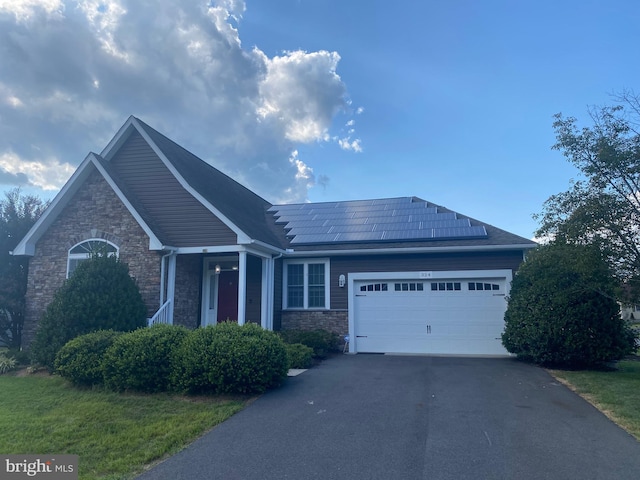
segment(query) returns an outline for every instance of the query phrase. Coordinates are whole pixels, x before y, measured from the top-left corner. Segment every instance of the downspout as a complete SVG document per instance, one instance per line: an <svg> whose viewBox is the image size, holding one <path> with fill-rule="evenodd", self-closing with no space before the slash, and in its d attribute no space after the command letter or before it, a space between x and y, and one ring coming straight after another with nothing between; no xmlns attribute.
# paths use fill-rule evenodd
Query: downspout
<svg viewBox="0 0 640 480"><path fill-rule="evenodd" d="M163 246L162 250L170 252L161 257L161 271L160 294L160 307L165 303L165 295L166 285L165 281L166 275L166 259L170 256L176 253L178 249L174 247L167 247Z"/></svg>
<svg viewBox="0 0 640 480"><path fill-rule="evenodd" d="M274 317L275 311L275 297L274 299L275 291L275 270L276 260L277 260L283 257L283 253L279 253L279 254L272 258L271 267L269 282L268 296L270 300L269 325L269 330L273 330Z"/></svg>

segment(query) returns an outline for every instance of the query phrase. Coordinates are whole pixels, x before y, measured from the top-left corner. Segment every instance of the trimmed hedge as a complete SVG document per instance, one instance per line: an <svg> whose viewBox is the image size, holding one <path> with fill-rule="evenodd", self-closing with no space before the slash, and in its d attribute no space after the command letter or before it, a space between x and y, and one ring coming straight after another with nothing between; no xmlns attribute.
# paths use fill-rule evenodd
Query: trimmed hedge
<svg viewBox="0 0 640 480"><path fill-rule="evenodd" d="M246 394L261 393L272 387L279 386L287 376L288 366L285 346L277 335L254 324L239 325L235 323L226 322L192 331L177 351L175 369L172 376L174 386L181 391L189 393L235 393Z"/></svg>
<svg viewBox="0 0 640 480"><path fill-rule="evenodd" d="M117 337L124 333L111 330L101 330L74 338L68 342L59 350L55 360L55 371L75 385L80 386L90 386L103 384L103 358L106 351L113 343Z"/></svg>
<svg viewBox="0 0 640 480"><path fill-rule="evenodd" d="M190 332L185 327L159 324L148 328L141 329L121 335L105 353L103 361L103 372L105 385L112 390L119 391L131 390L150 393L166 391L170 389L170 380L174 367L175 352Z"/></svg>
<svg viewBox="0 0 640 480"><path fill-rule="evenodd" d="M288 368L292 369L306 369L313 365L313 349L305 345L298 343L295 344L285 344L288 362Z"/></svg>
<svg viewBox="0 0 640 480"><path fill-rule="evenodd" d="M303 344L313 349L313 357L319 359L325 359L329 352L339 350L338 346L339 338L337 334L321 329L311 331L299 330L283 330L277 333L286 344Z"/></svg>

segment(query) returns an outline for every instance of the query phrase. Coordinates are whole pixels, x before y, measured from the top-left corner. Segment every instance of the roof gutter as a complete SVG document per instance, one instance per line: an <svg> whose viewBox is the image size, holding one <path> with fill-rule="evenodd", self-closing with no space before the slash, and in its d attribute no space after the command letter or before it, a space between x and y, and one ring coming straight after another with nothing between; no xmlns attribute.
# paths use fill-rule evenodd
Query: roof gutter
<svg viewBox="0 0 640 480"><path fill-rule="evenodd" d="M469 252L484 252L514 250L526 250L536 248L538 244L516 244L512 245L492 245L470 246L446 247L423 247L393 248L358 249L336 250L312 250L296 251L292 249L287 249L285 253L285 257L305 257L326 256L357 255L379 255L405 253L446 253Z"/></svg>
<svg viewBox="0 0 640 480"><path fill-rule="evenodd" d="M286 254L286 250L266 243L255 239L251 239L250 244L258 246L268 251L270 251L280 255Z"/></svg>

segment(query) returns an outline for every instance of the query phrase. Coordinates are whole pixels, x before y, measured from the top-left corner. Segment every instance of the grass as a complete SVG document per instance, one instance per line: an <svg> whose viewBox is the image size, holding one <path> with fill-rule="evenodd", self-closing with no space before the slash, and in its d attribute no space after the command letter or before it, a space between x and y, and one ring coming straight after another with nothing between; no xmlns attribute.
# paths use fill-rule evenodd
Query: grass
<svg viewBox="0 0 640 480"><path fill-rule="evenodd" d="M248 399L227 399L216 397L182 397L167 395L118 394L100 389L80 390L72 387L59 377L30 375L23 377L4 375L0 377L0 452L7 454L79 454L79 478L84 480L101 479L128 479L141 472L145 466L178 451L205 432L243 408Z"/></svg>
<svg viewBox="0 0 640 480"><path fill-rule="evenodd" d="M620 361L615 371L578 371L550 370L551 374L582 396L637 439L640 440L640 361Z"/></svg>

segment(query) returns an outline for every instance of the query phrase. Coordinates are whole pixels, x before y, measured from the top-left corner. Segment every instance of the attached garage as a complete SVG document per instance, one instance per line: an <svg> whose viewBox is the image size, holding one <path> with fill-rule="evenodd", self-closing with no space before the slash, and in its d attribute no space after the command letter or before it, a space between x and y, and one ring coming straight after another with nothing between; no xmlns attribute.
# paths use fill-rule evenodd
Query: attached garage
<svg viewBox="0 0 640 480"><path fill-rule="evenodd" d="M349 319L350 353L406 353L456 355L507 355L500 338L504 325L504 315L507 305L506 298L512 277L512 270L485 270L479 271L407 272L355 273L349 275Z"/></svg>

